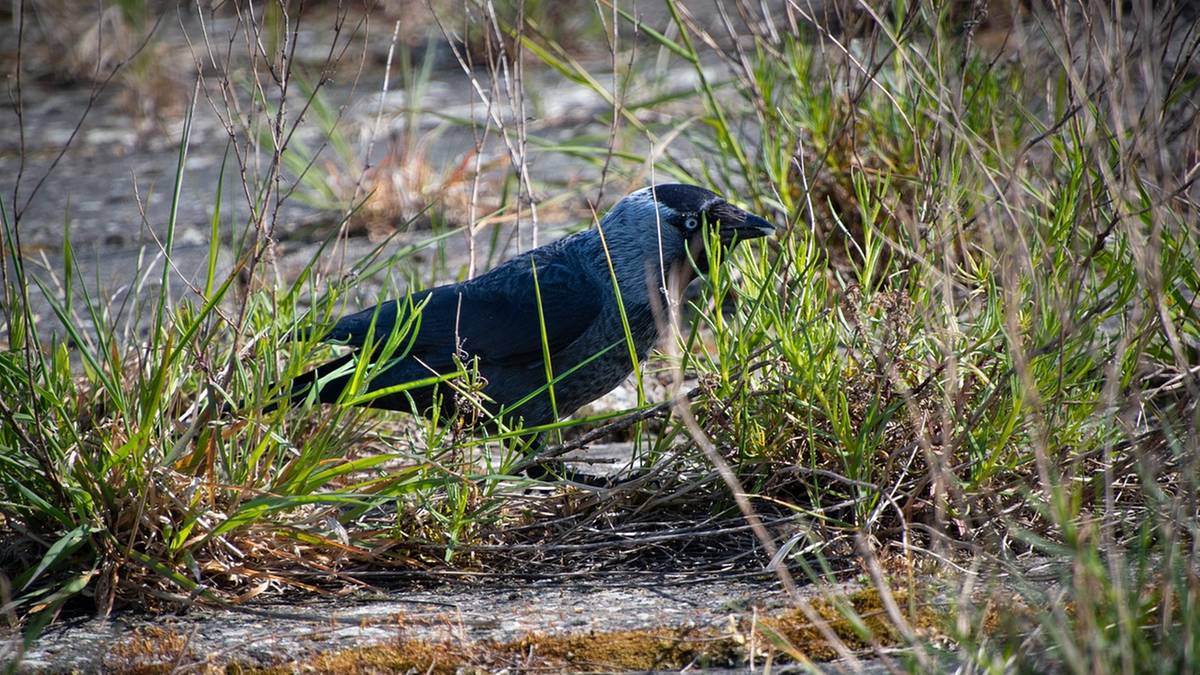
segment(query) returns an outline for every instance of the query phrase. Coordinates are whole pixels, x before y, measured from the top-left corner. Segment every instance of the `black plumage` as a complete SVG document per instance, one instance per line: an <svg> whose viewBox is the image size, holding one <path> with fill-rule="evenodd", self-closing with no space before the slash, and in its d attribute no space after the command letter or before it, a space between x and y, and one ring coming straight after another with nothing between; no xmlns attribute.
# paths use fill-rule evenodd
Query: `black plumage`
<svg viewBox="0 0 1200 675"><path fill-rule="evenodd" d="M721 241L730 246L741 240L770 234L772 226L702 188L673 184L641 189L618 202L597 227L519 255L475 279L418 292L342 318L327 332L326 340L351 346L356 350L304 374L291 386L287 400L294 402L309 396L315 384L317 399L326 403L344 401L356 360L365 353L377 362L384 343L392 338L394 350L390 359L370 365L376 370L358 396L365 398L396 388L404 388L371 398L365 405L430 415L436 408L444 417L454 412L455 397L449 382L411 384L456 371L461 366L479 369L485 411L531 427L550 423L614 389L634 368L624 326L628 324L634 352L640 361L658 338L658 312L664 306L666 278L688 281L694 261L705 261L702 221L717 226Z"/></svg>

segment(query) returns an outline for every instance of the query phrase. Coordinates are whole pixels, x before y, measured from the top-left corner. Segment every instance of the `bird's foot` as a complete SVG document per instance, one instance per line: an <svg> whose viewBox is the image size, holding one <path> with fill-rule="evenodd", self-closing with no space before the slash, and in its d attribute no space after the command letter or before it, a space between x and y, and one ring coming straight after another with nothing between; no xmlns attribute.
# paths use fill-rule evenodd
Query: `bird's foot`
<svg viewBox="0 0 1200 675"><path fill-rule="evenodd" d="M625 486L641 479L645 474L640 472L630 476L613 475L605 476L578 472L570 468L563 461L544 461L532 464L522 472L526 477L531 479L583 488L600 489L613 489Z"/></svg>

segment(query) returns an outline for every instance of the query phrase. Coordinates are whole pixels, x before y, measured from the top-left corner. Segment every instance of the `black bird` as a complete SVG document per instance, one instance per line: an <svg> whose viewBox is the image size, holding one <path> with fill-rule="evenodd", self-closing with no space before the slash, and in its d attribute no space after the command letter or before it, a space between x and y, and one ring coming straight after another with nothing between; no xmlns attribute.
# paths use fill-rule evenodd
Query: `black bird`
<svg viewBox="0 0 1200 675"><path fill-rule="evenodd" d="M395 349L388 362L371 364L377 370L357 396L363 397L408 384L407 390L384 393L364 403L373 407L447 416L454 413L455 392L448 381L411 386L414 382L477 366L486 411L511 423L521 420L526 428L551 423L612 390L628 377L634 367L624 327L626 323L639 362L659 337L659 312L665 305L667 279L688 283L696 271L707 272L703 222L717 228L722 246L731 247L739 241L769 235L775 229L766 220L743 211L707 189L681 184L664 184L635 191L618 202L596 227L524 253L474 279L418 292L342 318L323 339L355 347L356 351L309 371L295 380L286 399L293 404L309 396L315 384L317 401L333 403L341 399L361 353L378 360L381 346L399 329L409 333L392 340Z"/></svg>

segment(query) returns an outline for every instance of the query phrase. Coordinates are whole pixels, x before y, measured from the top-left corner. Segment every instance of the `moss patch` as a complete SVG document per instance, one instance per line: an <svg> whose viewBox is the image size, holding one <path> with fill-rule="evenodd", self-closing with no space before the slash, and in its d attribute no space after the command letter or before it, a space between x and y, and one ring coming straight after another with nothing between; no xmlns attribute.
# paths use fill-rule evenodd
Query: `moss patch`
<svg viewBox="0 0 1200 675"><path fill-rule="evenodd" d="M189 649L187 637L168 627L151 626L138 628L112 646L103 662L105 670L124 673L172 673L179 664L190 663L196 660L194 653Z"/></svg>
<svg viewBox="0 0 1200 675"><path fill-rule="evenodd" d="M892 647L903 643L901 634L887 615L878 592L872 589L857 592L831 601L823 599L811 603L814 611L845 646L854 651L866 650L876 646ZM837 651L824 637L821 630L799 609L793 609L777 616L761 619L763 626L761 632L774 641L787 651L794 649L815 661L827 661L838 657ZM937 626L937 619L930 608L923 607L914 614L903 617L914 628L926 633ZM907 594L895 594L895 600L903 613L908 601Z"/></svg>
<svg viewBox="0 0 1200 675"><path fill-rule="evenodd" d="M696 629L652 628L648 629L554 635L532 634L514 643L503 645L502 650L514 655L525 654L535 666L597 670L628 670L641 671L669 669L674 670L690 666L736 666L744 660L741 645L733 636L717 634L712 630Z"/></svg>
<svg viewBox="0 0 1200 675"><path fill-rule="evenodd" d="M258 672L281 673L291 673L300 670L335 673L379 673L416 672L436 674L453 674L465 668L470 670L475 660L468 650L449 643L438 643L419 640L404 640L399 642L319 654L309 659Z"/></svg>

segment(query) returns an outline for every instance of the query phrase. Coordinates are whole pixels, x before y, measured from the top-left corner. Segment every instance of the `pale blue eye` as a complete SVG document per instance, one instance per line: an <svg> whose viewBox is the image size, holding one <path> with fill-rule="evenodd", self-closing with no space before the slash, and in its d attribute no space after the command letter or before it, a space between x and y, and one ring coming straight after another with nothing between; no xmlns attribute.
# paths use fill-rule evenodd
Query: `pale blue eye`
<svg viewBox="0 0 1200 675"><path fill-rule="evenodd" d="M699 221L697 217L693 216L688 216L684 222L684 225L687 230L692 230L696 229L699 225Z"/></svg>

